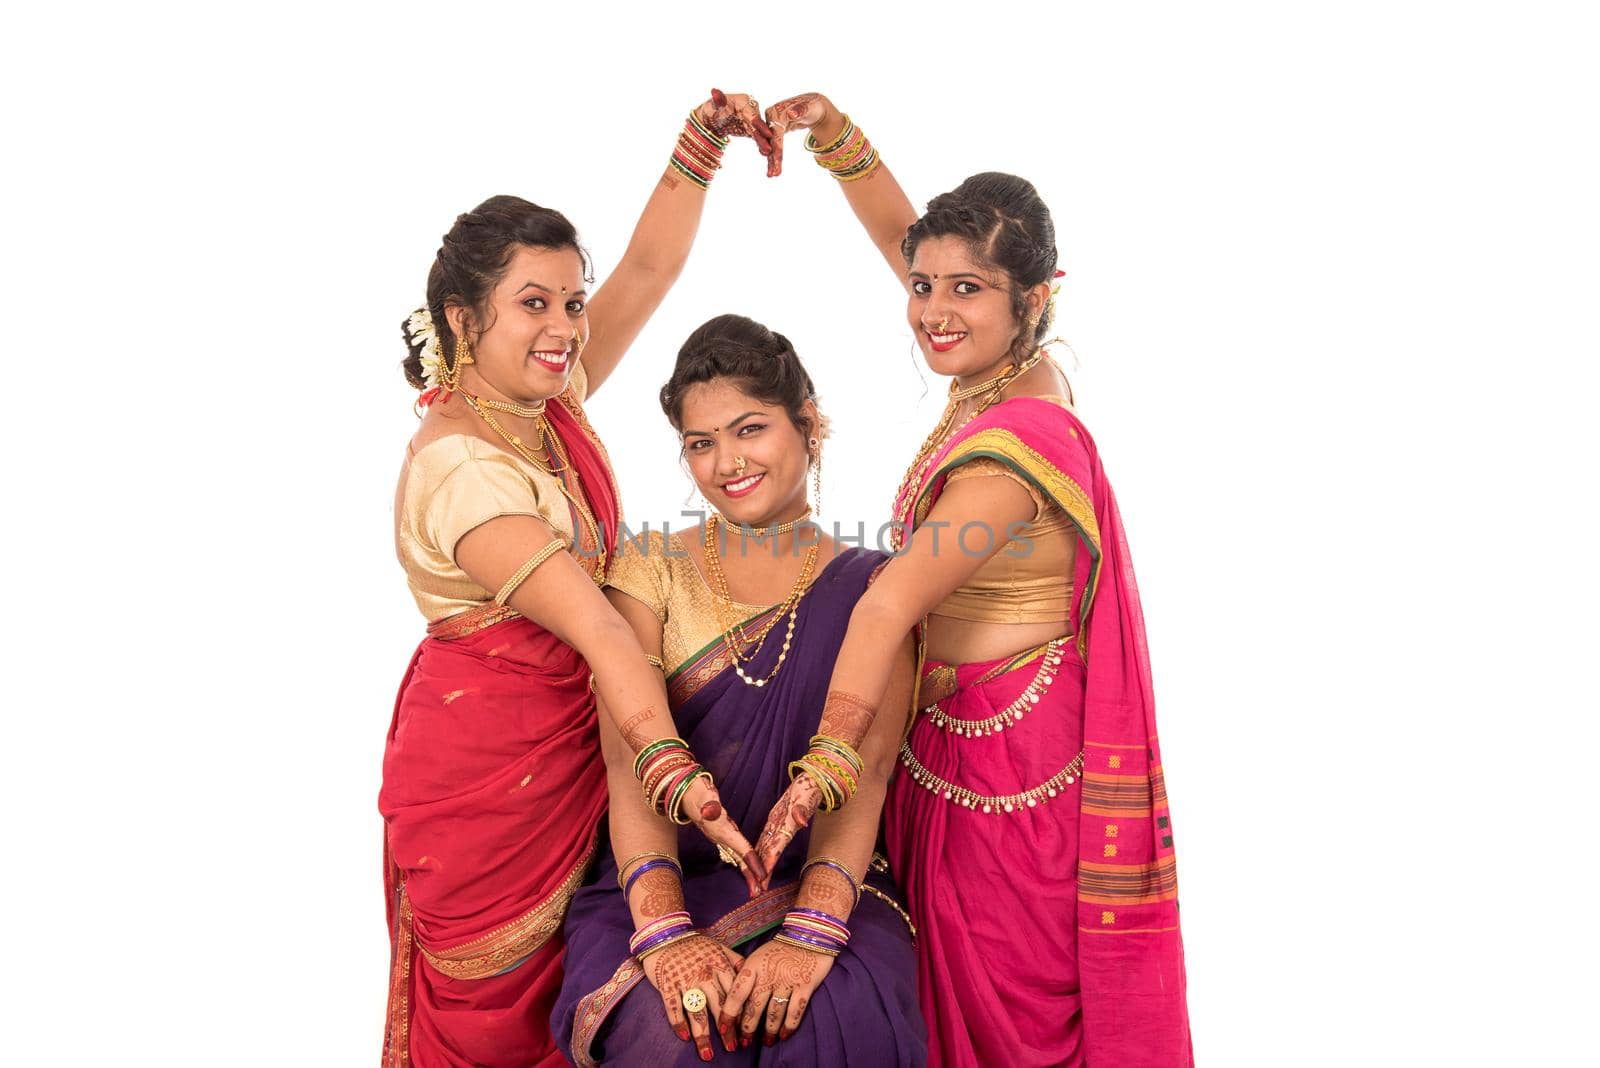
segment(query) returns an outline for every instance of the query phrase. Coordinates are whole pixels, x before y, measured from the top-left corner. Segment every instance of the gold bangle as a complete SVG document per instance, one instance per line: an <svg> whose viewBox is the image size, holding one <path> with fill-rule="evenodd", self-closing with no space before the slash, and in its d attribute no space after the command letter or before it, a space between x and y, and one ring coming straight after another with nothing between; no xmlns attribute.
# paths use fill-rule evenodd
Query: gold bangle
<svg viewBox="0 0 1600 1068"><path fill-rule="evenodd" d="M495 596L493 601L497 605L504 606L514 592L531 574L539 566L556 553L566 548L566 543L560 540L556 540L549 543L537 552L510 577Z"/></svg>
<svg viewBox="0 0 1600 1068"><path fill-rule="evenodd" d="M808 133L805 143L806 149L814 154L822 155L838 149L855 130L854 126L848 114L842 114L843 124L840 134L831 142L825 146L816 141L814 133Z"/></svg>
<svg viewBox="0 0 1600 1068"><path fill-rule="evenodd" d="M637 861L652 858L660 858L668 861L678 868L681 876L682 872L681 864L675 856L659 851L646 851L631 856L618 867L617 879L620 890L624 887L625 876L630 866Z"/></svg>
<svg viewBox="0 0 1600 1068"><path fill-rule="evenodd" d="M835 857L828 855L823 855L808 859L801 869L800 876L802 882L807 871L812 867L824 863L838 868L842 873L846 875L855 890L857 903L859 903L860 896L865 884L856 878L851 868Z"/></svg>

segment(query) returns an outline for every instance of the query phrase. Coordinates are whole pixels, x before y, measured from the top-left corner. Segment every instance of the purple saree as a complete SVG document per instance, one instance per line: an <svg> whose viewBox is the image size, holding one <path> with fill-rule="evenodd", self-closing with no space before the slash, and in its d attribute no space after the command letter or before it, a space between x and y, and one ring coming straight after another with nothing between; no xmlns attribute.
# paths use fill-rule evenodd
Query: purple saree
<svg viewBox="0 0 1600 1068"><path fill-rule="evenodd" d="M829 563L800 602L794 641L783 668L766 688L751 688L736 677L720 639L699 653L667 679L674 721L693 751L715 775L723 806L753 841L771 808L788 784L787 763L817 729L828 680L852 610L885 557L876 552L851 548ZM716 1063L742 1065L913 1066L925 1062L925 1034L917 1004L914 951L905 921L886 904L867 893L850 918L851 942L823 980L796 1034L770 1048L757 1042L732 1054L715 1045ZM566 919L566 975L551 1020L557 1046L577 1065L699 1065L695 1047L672 1033L656 993L627 949L633 921L616 881L616 859L606 847L591 878L576 893ZM750 901L742 878L693 827L679 831L678 853L685 872L683 896L696 924L746 956L766 940L793 902L810 831L802 830L773 875L770 891ZM774 665L781 643L767 642L750 671L760 677ZM874 872L867 882L900 899L888 875Z"/></svg>

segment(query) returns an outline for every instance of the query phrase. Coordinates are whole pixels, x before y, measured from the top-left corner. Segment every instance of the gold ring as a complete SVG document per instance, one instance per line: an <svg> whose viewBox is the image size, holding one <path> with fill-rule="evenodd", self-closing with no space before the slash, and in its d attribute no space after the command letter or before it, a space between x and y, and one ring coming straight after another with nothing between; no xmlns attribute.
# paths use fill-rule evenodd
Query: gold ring
<svg viewBox="0 0 1600 1068"><path fill-rule="evenodd" d="M725 844L718 844L717 850L719 857L722 861L731 865L743 872L745 865L741 857L734 852L730 847Z"/></svg>
<svg viewBox="0 0 1600 1068"><path fill-rule="evenodd" d="M707 998L703 991L698 988L687 988L682 995L682 1002L686 1011L692 1014L704 1010L707 1004Z"/></svg>

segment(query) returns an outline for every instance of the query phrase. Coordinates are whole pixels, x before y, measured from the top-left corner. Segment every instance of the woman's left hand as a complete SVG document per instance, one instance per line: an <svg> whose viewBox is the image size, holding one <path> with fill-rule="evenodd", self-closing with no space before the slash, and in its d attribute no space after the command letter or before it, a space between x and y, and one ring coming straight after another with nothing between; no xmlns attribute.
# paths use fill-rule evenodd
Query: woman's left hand
<svg viewBox="0 0 1600 1068"><path fill-rule="evenodd" d="M776 863L799 830L809 826L819 806L822 794L820 789L807 773L801 772L772 808L766 825L756 844L756 854L763 872L763 885L770 885L770 873L776 870Z"/></svg>
<svg viewBox="0 0 1600 1068"><path fill-rule="evenodd" d="M774 177L781 169L781 143L762 116L759 104L751 95L737 93L727 94L713 87L710 98L696 109L700 120L717 135L726 138L741 136L753 139L760 153L768 158L767 176Z"/></svg>
<svg viewBox="0 0 1600 1068"><path fill-rule="evenodd" d="M777 941L769 941L744 960L730 990L723 998L718 1026L724 1035L737 1027L739 1047L748 1047L759 1029L763 1032L765 1045L772 1046L779 1040L788 1038L797 1030L813 995L831 968L834 957Z"/></svg>

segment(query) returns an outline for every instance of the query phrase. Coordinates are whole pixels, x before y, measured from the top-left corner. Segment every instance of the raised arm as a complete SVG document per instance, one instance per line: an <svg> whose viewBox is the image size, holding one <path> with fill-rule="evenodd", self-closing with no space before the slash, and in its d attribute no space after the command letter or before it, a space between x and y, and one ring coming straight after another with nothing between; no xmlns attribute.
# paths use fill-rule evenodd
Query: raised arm
<svg viewBox="0 0 1600 1068"><path fill-rule="evenodd" d="M502 591L497 598L573 647L590 664L606 718L633 754L653 743L676 735L661 673L648 662L634 631L612 607L580 564L567 551L549 551L553 543L566 544L544 521L528 515L501 515L477 526L459 539L455 549L456 564L481 588ZM736 824L723 811L714 786L704 777L690 784L679 808L713 843L726 846L746 858L752 870L752 891L764 872Z"/></svg>
<svg viewBox="0 0 1600 1068"><path fill-rule="evenodd" d="M911 705L915 654L911 642L903 636L900 647L888 661L889 683L882 703L883 713L876 718L860 748L863 771L857 795L846 808L818 816L812 829L807 864L803 871L795 908L823 914L847 925L868 872L887 786ZM725 1031L737 1028L742 1046L753 1040L758 1029L764 1029L768 1041L789 1037L799 1026L810 1001L832 967L833 958L826 953L774 939L755 951L743 965L725 1001L719 1027Z"/></svg>
<svg viewBox="0 0 1600 1068"><path fill-rule="evenodd" d="M697 232L708 188L700 179L719 167L723 147L731 137L751 137L764 155L771 151L770 128L762 121L753 98L743 94L725 94L713 89L713 96L695 109L699 130L687 121L671 158L647 201L620 263L587 304L589 331L583 350L583 363L591 397L608 378L682 272Z"/></svg>
<svg viewBox="0 0 1600 1068"><path fill-rule="evenodd" d="M633 772L633 754L612 723L612 717L602 714L600 732L608 779L610 835L618 874L637 933L686 910L675 831L656 816L645 801ZM743 958L705 934L695 933L673 940L641 957L646 976L661 997L667 1020L680 1039L693 1039L703 1059L710 1059L710 1020L722 1016L722 992L730 985ZM612 590L605 595L636 636L643 651L660 662L663 626L650 609L626 594ZM687 989L698 988L707 996L706 1009L686 1014L683 999ZM723 1032L724 1048L733 1051L732 1036Z"/></svg>
<svg viewBox="0 0 1600 1068"><path fill-rule="evenodd" d="M832 160L847 171L853 165L852 156L858 157L854 165L868 164L858 177L843 173L839 184L849 205L897 279L906 285L906 266L900 249L907 229L919 216L880 154L874 163L869 164L870 144L854 144L859 128L847 135L847 119L828 98L818 93L804 93L779 102L767 109L766 118L780 145L783 133L794 129L810 133L806 143L820 161Z"/></svg>
<svg viewBox="0 0 1600 1068"><path fill-rule="evenodd" d="M889 562L853 610L830 682L818 732L859 749L884 710L894 651L905 635L937 605L969 579L987 560L1004 549L1013 532L1035 517L1037 506L1022 485L1006 477L981 477L949 482L928 516L913 532L905 552ZM809 773L801 773L774 807L761 837L759 854L766 869L771 872L789 837L784 830L808 825L824 795ZM962 533L970 526L989 531L981 552L968 552L961 542Z"/></svg>

